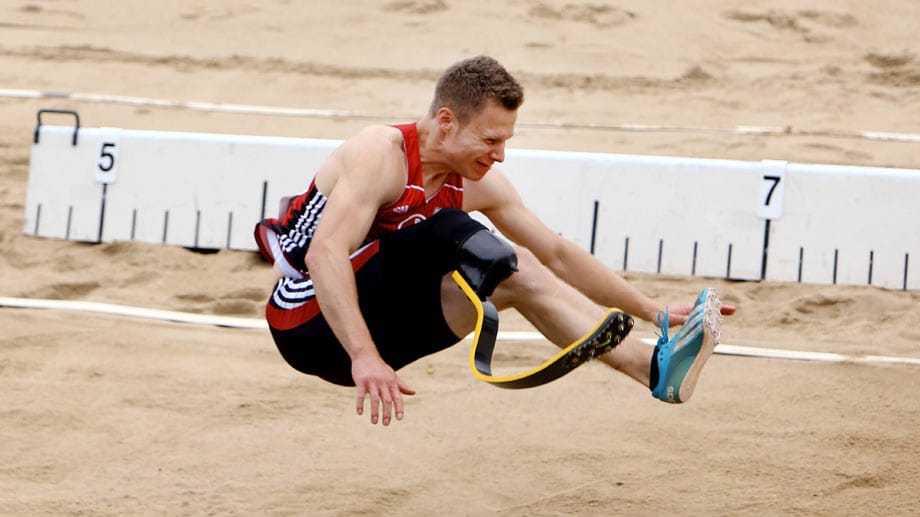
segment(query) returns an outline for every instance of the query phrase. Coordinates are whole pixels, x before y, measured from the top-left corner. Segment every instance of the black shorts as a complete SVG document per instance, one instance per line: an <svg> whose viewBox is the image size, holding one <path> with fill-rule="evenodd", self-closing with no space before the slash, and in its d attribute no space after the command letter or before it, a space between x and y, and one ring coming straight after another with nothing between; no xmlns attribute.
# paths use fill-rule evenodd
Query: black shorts
<svg viewBox="0 0 920 517"><path fill-rule="evenodd" d="M454 213L435 216L412 226L383 236L364 251L353 256L360 308L381 357L392 368L399 369L423 357L448 348L462 339L451 331L443 316L441 300L441 285L443 277L456 268L456 231L445 231L444 223L447 218L450 228L462 227L461 233L479 229L481 225L461 212L462 220ZM279 293L291 281L281 280L267 310L272 335L283 358L298 371L317 376L335 384L353 386L350 358L330 328L313 298L296 309L304 320L280 324L289 311L283 309ZM312 293L312 282L306 280L303 289Z"/></svg>

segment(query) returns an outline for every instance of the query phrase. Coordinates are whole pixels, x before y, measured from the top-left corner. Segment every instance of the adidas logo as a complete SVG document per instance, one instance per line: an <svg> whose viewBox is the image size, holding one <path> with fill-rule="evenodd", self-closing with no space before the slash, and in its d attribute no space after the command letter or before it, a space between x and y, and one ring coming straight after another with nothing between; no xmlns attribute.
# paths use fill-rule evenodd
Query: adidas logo
<svg viewBox="0 0 920 517"><path fill-rule="evenodd" d="M393 208L393 212L397 214L403 214L407 213L409 209L409 205L401 205Z"/></svg>

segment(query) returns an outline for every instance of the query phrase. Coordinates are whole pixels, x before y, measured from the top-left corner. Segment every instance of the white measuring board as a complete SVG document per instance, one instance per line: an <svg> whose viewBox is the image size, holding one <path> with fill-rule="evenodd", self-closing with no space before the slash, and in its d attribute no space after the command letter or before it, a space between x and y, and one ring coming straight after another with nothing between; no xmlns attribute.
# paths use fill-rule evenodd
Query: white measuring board
<svg viewBox="0 0 920 517"><path fill-rule="evenodd" d="M783 215L771 225L767 273L766 278L770 280L824 284L871 285L896 289L920 290L920 170L799 164L788 164Z"/></svg>
<svg viewBox="0 0 920 517"><path fill-rule="evenodd" d="M615 270L753 280L874 285L897 289L920 289L920 211L914 206L920 198L920 171L915 170L671 157L510 149L500 166L538 216L554 231L576 242ZM305 190L319 165L340 142L335 140L80 127L40 126L32 150L24 223L25 234L93 242L134 240L195 248L253 250L252 227L263 217L276 215L280 199Z"/></svg>
<svg viewBox="0 0 920 517"><path fill-rule="evenodd" d="M253 225L264 215L276 215L279 198L305 189L316 167L338 143L334 141L195 133L121 130L109 128L82 128L76 146L70 145L73 128L42 126L39 143L33 146L25 218L25 232L39 236L98 242L134 240L197 248L253 250L255 246L252 237ZM102 183L98 178L102 167L118 170L112 182Z"/></svg>
<svg viewBox="0 0 920 517"><path fill-rule="evenodd" d="M653 273L760 279L764 222L757 217L754 201L759 179L748 162L612 154L514 150L509 152L502 168L516 185L527 203L553 229L589 250L593 228L595 254L605 263L618 270ZM596 226L594 222L595 205L597 209Z"/></svg>

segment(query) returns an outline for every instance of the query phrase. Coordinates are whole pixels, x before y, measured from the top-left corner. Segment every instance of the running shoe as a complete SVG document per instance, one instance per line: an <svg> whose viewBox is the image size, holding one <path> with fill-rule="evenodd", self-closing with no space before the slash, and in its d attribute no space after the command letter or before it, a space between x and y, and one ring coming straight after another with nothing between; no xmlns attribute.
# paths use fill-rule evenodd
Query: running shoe
<svg viewBox="0 0 920 517"><path fill-rule="evenodd" d="M721 337L720 301L713 289L706 288L700 294L684 325L669 340L668 333L668 316L667 312L658 314L661 335L655 348L652 370L652 395L660 400L671 403L684 403L691 397L703 366L712 354Z"/></svg>
<svg viewBox="0 0 920 517"><path fill-rule="evenodd" d="M704 303L709 296L713 291L713 289L707 287L702 289L698 295L694 303L694 308Z"/></svg>

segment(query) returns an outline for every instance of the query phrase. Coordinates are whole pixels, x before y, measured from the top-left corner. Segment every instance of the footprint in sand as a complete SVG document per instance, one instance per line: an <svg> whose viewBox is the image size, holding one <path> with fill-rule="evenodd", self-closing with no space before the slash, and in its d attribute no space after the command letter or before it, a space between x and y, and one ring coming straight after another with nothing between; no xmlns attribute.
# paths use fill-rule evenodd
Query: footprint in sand
<svg viewBox="0 0 920 517"><path fill-rule="evenodd" d="M835 315L839 314L841 310L853 303L853 299L848 297L840 296L830 296L823 294L817 294L815 295L807 296L794 300L792 303L793 308L798 312L804 314L814 314Z"/></svg>
<svg viewBox="0 0 920 517"><path fill-rule="evenodd" d="M200 304L213 302L215 298L207 294L197 293L182 293L174 296L175 299L185 302L196 303Z"/></svg>
<svg viewBox="0 0 920 517"><path fill-rule="evenodd" d="M99 282L91 281L87 282L63 282L40 288L37 290L24 294L31 298L65 300L79 299L98 289L100 286Z"/></svg>
<svg viewBox="0 0 920 517"><path fill-rule="evenodd" d="M859 20L855 17L849 14L824 11L804 10L796 11L797 16L826 27L842 29L859 26Z"/></svg>
<svg viewBox="0 0 920 517"><path fill-rule="evenodd" d="M183 302L181 311L241 316L259 316L264 309L264 304L270 295L266 290L259 288L241 288L214 296L201 293L183 293L173 296L176 300Z"/></svg>
<svg viewBox="0 0 920 517"><path fill-rule="evenodd" d="M528 14L532 17L553 20L561 20L585 23L604 28L622 25L636 18L635 13L613 6L602 4L580 4L574 3L566 4L560 8L553 7L541 2L531 8Z"/></svg>
<svg viewBox="0 0 920 517"><path fill-rule="evenodd" d="M874 156L866 152L856 151L840 146L817 142L804 142L796 146L806 150L806 152L813 156L825 156L824 160L833 161L837 161L843 163L864 162L873 160Z"/></svg>
<svg viewBox="0 0 920 517"><path fill-rule="evenodd" d="M732 10L723 12L722 16L727 19L745 23L766 23L771 27L780 31L789 31L799 34L807 43L825 43L834 39L831 35L817 31L816 28L835 29L846 29L859 25L859 20L850 14L825 11L805 10L790 12L772 9L767 11Z"/></svg>
<svg viewBox="0 0 920 517"><path fill-rule="evenodd" d="M428 14L447 10L450 7L442 0L406 0L390 2L384 5L384 10L390 12L403 12L413 14Z"/></svg>
<svg viewBox="0 0 920 517"><path fill-rule="evenodd" d="M906 51L901 53L887 54L871 52L864 56L864 60L874 67L882 69L897 68L905 66L914 61L915 56L911 53Z"/></svg>
<svg viewBox="0 0 920 517"><path fill-rule="evenodd" d="M900 88L920 86L920 63L917 62L913 53L905 51L891 54L871 52L864 56L864 60L877 70L870 73L869 78L870 82L884 86Z"/></svg>
<svg viewBox="0 0 920 517"><path fill-rule="evenodd" d="M64 9L49 9L38 4L30 3L19 7L18 11L24 13L36 15L47 15L65 17L73 19L85 19L85 17L79 13Z"/></svg>
<svg viewBox="0 0 920 517"><path fill-rule="evenodd" d="M248 300L238 299L222 299L209 305L207 312L223 315L246 316L257 316L263 313L265 304Z"/></svg>

